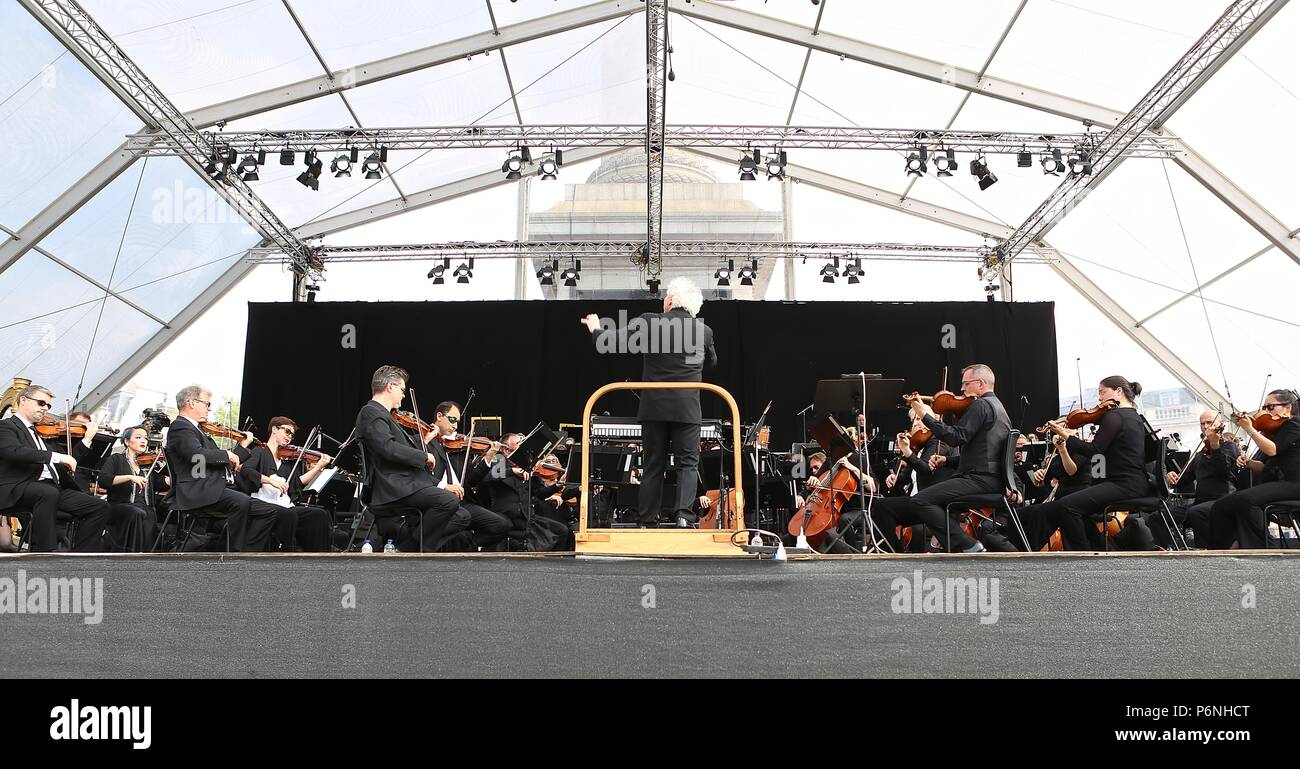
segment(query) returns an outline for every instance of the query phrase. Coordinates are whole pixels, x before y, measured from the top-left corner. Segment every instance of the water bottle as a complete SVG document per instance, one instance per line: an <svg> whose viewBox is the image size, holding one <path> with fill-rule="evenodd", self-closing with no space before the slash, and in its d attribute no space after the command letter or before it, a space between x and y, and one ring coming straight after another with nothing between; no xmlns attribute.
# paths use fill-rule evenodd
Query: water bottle
<svg viewBox="0 0 1300 769"><path fill-rule="evenodd" d="M761 534L756 531L755 532L749 543L752 546L763 546L763 540Z"/></svg>
<svg viewBox="0 0 1300 769"><path fill-rule="evenodd" d="M374 551L373 545L369 539L366 539L363 544L361 548L361 553L373 553Z"/></svg>
<svg viewBox="0 0 1300 769"><path fill-rule="evenodd" d="M384 547L383 552L386 553L396 553L397 549L392 539L388 539Z"/></svg>

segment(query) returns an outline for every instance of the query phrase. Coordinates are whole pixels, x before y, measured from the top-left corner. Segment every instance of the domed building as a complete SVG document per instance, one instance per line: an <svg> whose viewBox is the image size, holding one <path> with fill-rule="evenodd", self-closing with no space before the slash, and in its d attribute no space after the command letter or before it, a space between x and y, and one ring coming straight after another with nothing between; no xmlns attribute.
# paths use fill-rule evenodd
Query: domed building
<svg viewBox="0 0 1300 769"><path fill-rule="evenodd" d="M745 198L741 182L719 182L706 160L680 148L668 148L664 160L662 240L721 241L782 241L785 218L782 211L766 210ZM637 240L645 236L647 171L644 151L631 149L607 156L583 184L565 184L564 200L545 210L527 213L527 241ZM546 297L555 299L645 297L645 276L629 256L583 259L580 283L578 287L543 286ZM714 273L720 264L708 259L666 258L661 272L664 279L686 274L705 290L706 297L748 299L765 297L775 261L769 259L759 260L759 272L753 286L742 286L735 280L730 287L717 287ZM535 259L534 271L542 265L541 259Z"/></svg>

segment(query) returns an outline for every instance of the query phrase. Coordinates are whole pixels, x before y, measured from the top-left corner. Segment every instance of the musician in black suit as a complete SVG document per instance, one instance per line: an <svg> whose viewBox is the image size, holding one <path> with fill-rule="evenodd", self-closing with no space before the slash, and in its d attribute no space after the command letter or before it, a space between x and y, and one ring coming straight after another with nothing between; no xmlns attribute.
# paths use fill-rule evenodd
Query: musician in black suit
<svg viewBox="0 0 1300 769"><path fill-rule="evenodd" d="M405 397L408 374L401 368L385 365L376 370L371 380L372 398L360 409L356 424L356 434L365 450L365 475L362 500L373 507L406 507L422 510L422 529L418 535L425 551L434 552L443 539L445 529L458 509L463 490L438 488L429 468L438 462L438 458L392 418L391 411L400 407ZM418 549L413 542L398 543L399 549ZM431 430L425 441L433 441L438 433Z"/></svg>
<svg viewBox="0 0 1300 769"><path fill-rule="evenodd" d="M54 400L49 390L39 385L30 385L21 392L13 415L0 422L0 509L31 510L29 543L32 552L53 551L57 543L56 526L57 513L62 512L79 520L72 550L94 553L103 549L104 535L110 512L108 503L82 491L73 477L78 465L74 457L51 450L34 430L34 424L45 418Z"/></svg>
<svg viewBox="0 0 1300 769"><path fill-rule="evenodd" d="M643 352L642 382L701 382L703 368L717 365L712 329L697 317L702 301L700 289L688 278L678 277L669 283L663 303L663 313L644 313L622 329L591 314L583 318L599 353ZM691 510L697 498L701 409L698 389L663 390L655 389L641 392L638 413L642 433L643 467L638 508L642 525L654 525L659 514L670 445L677 470L677 498L672 505L680 528L696 525L697 517Z"/></svg>
<svg viewBox="0 0 1300 769"><path fill-rule="evenodd" d="M524 531L532 549L542 549L538 542L554 543L553 548L559 550L573 550L571 532L566 524L551 517L544 500L553 493L572 496L578 494L576 489L567 489L561 484L549 487L537 477L509 462L508 458L519 446L524 436L518 433L510 433L503 437L499 450L495 447L484 453L482 460L469 469L465 478L468 488L482 488L489 493L491 512L508 521L508 529ZM535 533L527 530L529 520L539 531Z"/></svg>
<svg viewBox="0 0 1300 769"><path fill-rule="evenodd" d="M259 552L265 549L275 520L275 507L268 505L252 507L250 497L233 487L234 479L233 473L239 470L241 462L236 453L219 448L199 425L208 420L211 404L211 392L198 385L190 385L180 390L175 397L180 415L170 424L165 444L165 453L174 486L174 510L188 513L225 513L231 550ZM252 434L246 434L246 441L251 442Z"/></svg>
<svg viewBox="0 0 1300 769"><path fill-rule="evenodd" d="M465 542L463 537L443 542L442 550L490 549L504 538L512 528L507 518L471 501L467 496L467 485L464 478L480 461L478 457L471 456L468 450L449 452L440 439L429 443L430 452L436 459L432 472L434 481L439 487L456 493L460 500L457 512L448 524L446 534L451 537L466 531L472 536L472 542ZM439 438L455 439L461 416L459 405L453 401L443 401L435 407L434 422ZM492 449L499 450L500 444L492 441Z"/></svg>

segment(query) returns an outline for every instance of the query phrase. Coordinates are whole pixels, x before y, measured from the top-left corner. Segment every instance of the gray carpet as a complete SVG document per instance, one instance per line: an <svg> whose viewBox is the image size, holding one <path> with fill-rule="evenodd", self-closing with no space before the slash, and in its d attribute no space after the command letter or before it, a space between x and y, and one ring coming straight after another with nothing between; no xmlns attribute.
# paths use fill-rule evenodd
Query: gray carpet
<svg viewBox="0 0 1300 769"><path fill-rule="evenodd" d="M807 676L1031 677L1300 676L1297 620L1300 616L1300 553L1251 555L908 557L778 562L702 560L600 560L547 557L277 556L29 556L0 558L0 578L103 577L103 622L89 626L78 616L0 614L0 676L392 677L397 676ZM979 613L895 613L900 600L917 594L892 584L897 577L912 579L914 568L928 578L997 578L997 622L981 623ZM347 584L355 588L355 609L342 606ZM1242 607L1247 592L1254 595L1255 608Z"/></svg>

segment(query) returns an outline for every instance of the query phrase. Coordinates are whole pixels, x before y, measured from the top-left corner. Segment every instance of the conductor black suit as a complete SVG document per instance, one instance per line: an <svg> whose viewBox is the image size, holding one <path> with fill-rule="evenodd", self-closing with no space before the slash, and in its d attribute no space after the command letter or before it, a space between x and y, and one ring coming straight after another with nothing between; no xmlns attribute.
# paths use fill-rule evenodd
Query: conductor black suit
<svg viewBox="0 0 1300 769"><path fill-rule="evenodd" d="M646 390L641 392L638 413L642 433L643 463L638 509L641 524L654 525L661 508L665 473L670 445L678 473L677 498L672 505L677 517L691 523L697 518L690 510L696 499L701 415L699 391L694 389L676 390ZM592 331L593 342L600 352L643 352L642 382L701 382L703 368L716 366L717 360L711 327L682 308L675 307L665 313L645 313L629 323L627 329L600 328Z"/></svg>
<svg viewBox="0 0 1300 769"><path fill-rule="evenodd" d="M423 511L422 549L431 552L437 549L448 523L459 508L459 501L454 493L436 487L434 478L427 467L427 454L435 453L419 445L418 439L395 422L387 409L377 401L369 400L361 409L357 417L356 430L365 452L365 474L362 501L372 506L372 511L382 518L384 511L373 508L415 508Z"/></svg>
<svg viewBox="0 0 1300 769"><path fill-rule="evenodd" d="M0 509L30 510L32 514L29 539L31 551L53 551L57 542L56 515L60 511L79 519L73 550L95 552L103 549L103 534L110 512L109 503L83 492L65 466L52 464L52 452L16 413L0 422Z"/></svg>
<svg viewBox="0 0 1300 769"><path fill-rule="evenodd" d="M228 486L226 476L231 464L228 452L218 447L210 436L199 429L188 417L178 416L169 427L164 449L173 482L173 510L192 513L225 513L227 517L231 550L259 552L266 548L275 519L275 507L268 505L251 506L251 497Z"/></svg>

